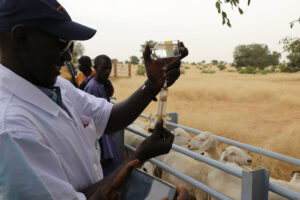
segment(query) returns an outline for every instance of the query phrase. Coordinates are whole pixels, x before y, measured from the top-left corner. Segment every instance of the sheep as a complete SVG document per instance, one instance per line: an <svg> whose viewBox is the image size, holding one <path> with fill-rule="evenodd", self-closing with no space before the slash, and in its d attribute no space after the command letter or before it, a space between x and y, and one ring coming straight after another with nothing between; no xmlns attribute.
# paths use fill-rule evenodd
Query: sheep
<svg viewBox="0 0 300 200"><path fill-rule="evenodd" d="M145 138L141 136L126 129L124 131L124 143L129 145L135 148L136 148L142 143ZM145 130L139 126L135 124L131 124L129 127L145 133ZM126 159L129 156L131 151L127 149L125 149L124 156Z"/></svg>
<svg viewBox="0 0 300 200"><path fill-rule="evenodd" d="M225 148L221 156L220 161L231 162L238 164L240 166L247 166L251 165L252 161L252 157L250 156L244 151L237 147L233 146L228 146L230 147Z"/></svg>
<svg viewBox="0 0 300 200"><path fill-rule="evenodd" d="M195 137L189 142L188 147L189 150L196 150L205 151L209 154L212 159L218 160L220 159L220 155L218 151L217 142L217 141L214 135L208 132L203 132Z"/></svg>
<svg viewBox="0 0 300 200"><path fill-rule="evenodd" d="M170 153L164 156L162 162L166 164L172 168L185 174L205 184L207 184L207 175L209 171L213 168L192 158L175 151L171 151ZM196 198L198 200L200 200L207 199L208 195L204 192L197 188L189 184L177 177L173 175L168 173L164 170L162 170L162 179L175 185L181 185L185 187L186 187L190 194Z"/></svg>
<svg viewBox="0 0 300 200"><path fill-rule="evenodd" d="M174 138L174 143L178 145L186 145L191 141L191 137L184 129L180 128L176 128L170 132L173 133L175 137Z"/></svg>
<svg viewBox="0 0 300 200"><path fill-rule="evenodd" d="M221 170L214 168L208 174L207 181L208 179L208 185L214 189L221 192L230 197L237 200L241 199L241 179L236 177ZM251 168L249 166L252 162L252 158L245 152L239 148L232 146L228 146L224 151L221 156L220 162L221 161L230 166L239 169L247 171L251 171Z"/></svg>
<svg viewBox="0 0 300 200"><path fill-rule="evenodd" d="M291 174L291 178L290 183L295 183L300 184L300 172L298 169L297 171L293 171Z"/></svg>
<svg viewBox="0 0 300 200"><path fill-rule="evenodd" d="M132 124L138 125L139 126L143 129L147 131L148 124L145 122L141 120L137 119L136 119Z"/></svg>
<svg viewBox="0 0 300 200"><path fill-rule="evenodd" d="M152 176L157 176L155 177L161 178L161 169L160 169L155 165L152 163L148 161L147 161L139 168L143 171L148 174Z"/></svg>
<svg viewBox="0 0 300 200"><path fill-rule="evenodd" d="M125 128L124 135L124 143L136 148L140 145L145 138L141 136L126 129ZM129 127L145 133L145 130L139 126L135 124L131 124Z"/></svg>
<svg viewBox="0 0 300 200"><path fill-rule="evenodd" d="M272 178L270 178L270 182L274 184L276 184L283 187L296 192L299 193L300 193L300 171L293 171L291 174L292 177L291 178L289 182L288 181L280 180ZM283 200L288 199L271 192L269 192L269 200Z"/></svg>

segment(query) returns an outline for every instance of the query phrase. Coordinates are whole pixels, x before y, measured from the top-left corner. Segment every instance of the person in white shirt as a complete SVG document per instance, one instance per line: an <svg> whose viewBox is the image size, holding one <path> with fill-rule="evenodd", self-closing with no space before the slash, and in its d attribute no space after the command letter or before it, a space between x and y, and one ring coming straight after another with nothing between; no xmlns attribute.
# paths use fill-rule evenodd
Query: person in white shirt
<svg viewBox="0 0 300 200"><path fill-rule="evenodd" d="M142 163L150 158L169 152L173 141L173 135L163 128L162 123L157 124L153 134L139 147L135 153L107 178L103 179L102 169L100 164L98 140L103 134L110 134L122 129L134 121L149 103L153 100L160 90L166 77L168 77L168 86L172 85L179 76L180 60L188 54L187 49L181 44L181 57L168 63L158 60L152 60L149 46L145 48L144 59L148 78L144 85L138 89L129 98L118 104L112 105L105 100L95 97L77 89L69 82L58 76L65 61L72 59L69 49L72 40L85 40L91 38L97 31L72 21L65 9L55 0L0 0L0 147L0 199L111 199L110 195L116 191L116 184L125 180L119 178L121 170ZM134 159L139 160L133 165L127 164Z"/></svg>

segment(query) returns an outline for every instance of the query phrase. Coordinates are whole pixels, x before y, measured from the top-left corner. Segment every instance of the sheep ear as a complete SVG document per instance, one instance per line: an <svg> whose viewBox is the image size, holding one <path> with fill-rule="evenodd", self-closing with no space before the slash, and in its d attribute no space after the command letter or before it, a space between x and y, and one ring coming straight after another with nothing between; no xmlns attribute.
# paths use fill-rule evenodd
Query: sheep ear
<svg viewBox="0 0 300 200"><path fill-rule="evenodd" d="M227 159L225 155L226 154L222 154L220 160L221 161L227 161Z"/></svg>

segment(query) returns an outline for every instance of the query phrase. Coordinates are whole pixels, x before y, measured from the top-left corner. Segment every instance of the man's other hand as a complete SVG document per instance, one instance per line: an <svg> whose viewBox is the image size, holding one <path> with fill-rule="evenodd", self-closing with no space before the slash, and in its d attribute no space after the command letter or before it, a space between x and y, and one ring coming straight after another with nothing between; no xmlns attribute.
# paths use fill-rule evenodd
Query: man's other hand
<svg viewBox="0 0 300 200"><path fill-rule="evenodd" d="M168 131L168 130L163 127L163 122L161 121L156 123L155 128L150 132L153 132L152 135L145 139L142 143L137 149L136 151L137 155L137 157L141 162L142 163L147 160L149 159L169 152L172 146L174 138L174 135Z"/></svg>
<svg viewBox="0 0 300 200"><path fill-rule="evenodd" d="M115 200L119 199L120 195L119 191L129 176L131 171L133 168L138 166L139 164L139 160L135 159L127 164L119 173L113 180L111 184L104 189L103 196L102 195L103 200Z"/></svg>

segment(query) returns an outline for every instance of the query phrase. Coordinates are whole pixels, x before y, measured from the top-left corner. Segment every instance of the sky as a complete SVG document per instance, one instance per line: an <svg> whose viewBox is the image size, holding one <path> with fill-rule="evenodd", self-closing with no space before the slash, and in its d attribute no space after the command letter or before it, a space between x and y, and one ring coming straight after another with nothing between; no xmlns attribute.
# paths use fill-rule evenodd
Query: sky
<svg viewBox="0 0 300 200"><path fill-rule="evenodd" d="M241 7L244 11L244 15L240 15L237 9L228 6L224 8L232 24L232 29L222 24L222 18L217 12L215 5L216 0L130 0L58 0L66 9L74 21L88 26L97 29L97 33L91 40L81 42L85 49L84 54L94 58L98 55L105 54L112 58L116 58L120 61L129 60L130 56L142 57L141 45L150 40L158 41L175 40L183 41L185 45L189 50L189 56L185 58L185 61L192 62L201 62L203 59L209 62L214 59L229 62L233 62L233 52L236 45L258 43L267 45L271 51L283 52L282 45L278 42L285 37L300 37L300 23L296 24L291 30L289 22L299 19L300 15L300 0L251 0L250 6L247 6L247 0L241 0ZM285 60L285 52L282 59Z"/></svg>

